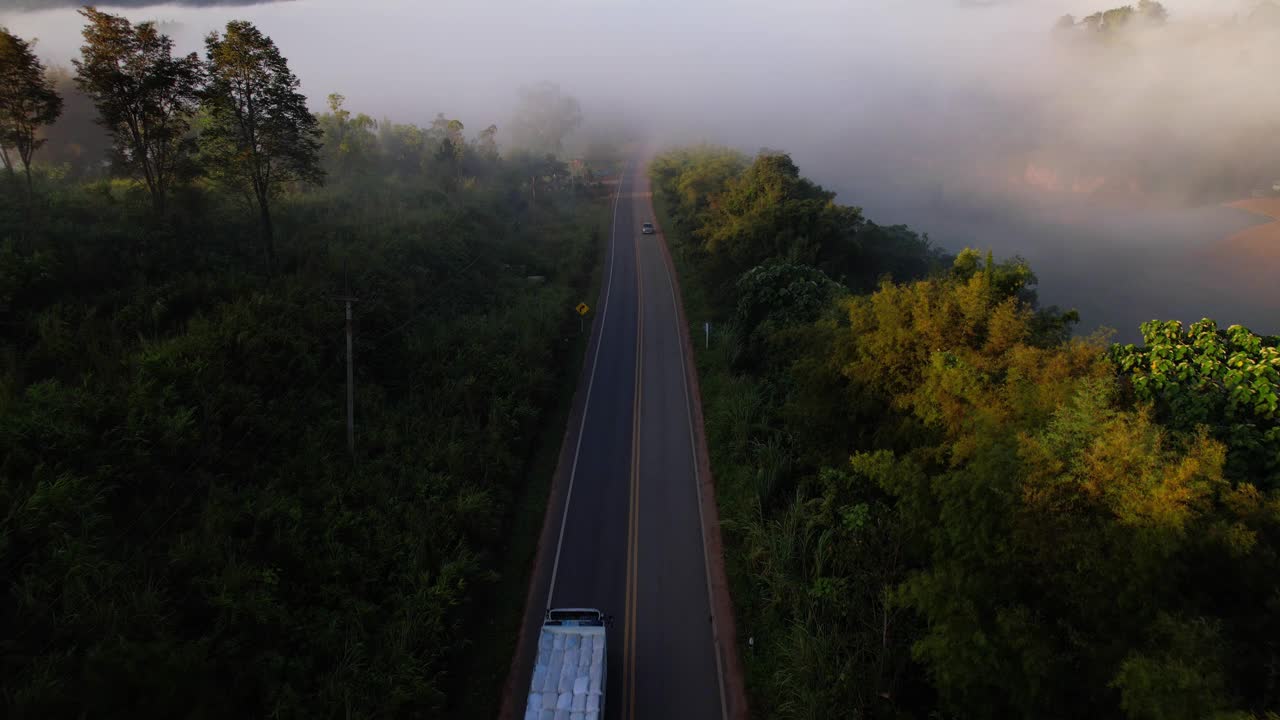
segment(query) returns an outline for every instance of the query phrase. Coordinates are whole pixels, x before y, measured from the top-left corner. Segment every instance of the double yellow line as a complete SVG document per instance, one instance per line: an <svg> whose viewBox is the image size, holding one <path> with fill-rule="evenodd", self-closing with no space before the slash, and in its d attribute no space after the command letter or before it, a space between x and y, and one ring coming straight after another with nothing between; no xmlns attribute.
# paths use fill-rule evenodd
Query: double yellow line
<svg viewBox="0 0 1280 720"><path fill-rule="evenodd" d="M638 236L635 241L635 256L637 291L637 322L635 376L635 391L633 403L632 440L628 529L628 543L626 600L623 650L624 654L623 671L624 718L630 720L635 717L636 687L636 605L638 578L638 542L639 522L640 412L642 392L642 373L644 312L643 307L643 281L640 262L640 242Z"/></svg>

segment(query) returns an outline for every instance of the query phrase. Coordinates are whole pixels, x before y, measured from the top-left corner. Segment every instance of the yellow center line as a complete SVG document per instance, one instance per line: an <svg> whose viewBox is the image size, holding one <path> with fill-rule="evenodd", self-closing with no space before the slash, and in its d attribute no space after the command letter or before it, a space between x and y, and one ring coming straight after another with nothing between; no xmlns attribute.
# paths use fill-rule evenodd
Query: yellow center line
<svg viewBox="0 0 1280 720"><path fill-rule="evenodd" d="M637 291L637 323L635 377L635 392L633 404L632 449L630 480L626 604L626 613L624 635L624 718L634 718L636 695L635 685L636 667L636 613L638 577L640 418L640 411L642 392L643 324L643 282L640 267L640 242L636 237L635 252Z"/></svg>

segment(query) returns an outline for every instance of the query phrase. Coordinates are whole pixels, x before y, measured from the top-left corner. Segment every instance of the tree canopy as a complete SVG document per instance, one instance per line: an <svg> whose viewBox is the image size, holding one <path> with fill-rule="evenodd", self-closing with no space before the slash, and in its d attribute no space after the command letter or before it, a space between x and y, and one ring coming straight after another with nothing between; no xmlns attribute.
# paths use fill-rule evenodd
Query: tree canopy
<svg viewBox="0 0 1280 720"><path fill-rule="evenodd" d="M245 23L213 36L208 64L175 57L153 28L86 10L89 34L79 67L85 95L56 70L51 81L70 101L32 167L41 202L23 203L19 192L0 192L0 509L0 559L7 583L0 599L0 716L18 718L137 717L494 717L513 650L523 599L564 410L584 345L572 307L589 290L609 205L606 187L540 182L535 196L523 161L503 155L490 129L471 134L447 116L438 128L368 121L336 100L318 120L308 112L279 49ZM345 442L343 293L358 296L353 315L355 452ZM277 262L269 274L254 238L260 219L244 209L263 188L270 202ZM97 108L114 115L115 163L103 165L108 147L90 124ZM174 95L174 73L200 75L197 94ZM145 168L164 177L164 209L158 212ZM172 153L186 153L192 139L201 146L179 173ZM133 128L140 132L145 166L133 152ZM317 162L328 172L326 185L311 184Z"/></svg>
<svg viewBox="0 0 1280 720"><path fill-rule="evenodd" d="M63 100L55 91L42 63L36 58L28 42L0 26L0 158L12 178L14 170L8 149L15 149L22 164L30 194L32 181L31 166L34 152L45 143L45 138L38 137L37 132L42 128L53 123L61 115Z"/></svg>
<svg viewBox="0 0 1280 720"><path fill-rule="evenodd" d="M582 121L581 110L577 99L563 93L557 84L544 82L521 90L517 107L511 122L512 141L515 148L524 150L535 156L560 155L563 151L564 140Z"/></svg>
<svg viewBox="0 0 1280 720"><path fill-rule="evenodd" d="M154 22L130 23L127 19L86 6L78 12L88 21L83 32L85 43L81 48L81 58L73 60L80 88L94 100L102 124L113 137L117 160L144 180L156 211L163 212L172 184L181 173L189 169L188 160L194 144L189 133L197 107L204 69L195 53L182 57L173 57L173 40L158 31Z"/></svg>
<svg viewBox="0 0 1280 720"><path fill-rule="evenodd" d="M744 659L754 713L761 717L982 717L1273 718L1280 704L1275 671L1280 659L1280 496L1277 484L1277 339L1205 320L1186 328L1174 321L1144 324L1142 345L1111 346L1101 337L1072 338L1077 313L1038 306L1035 274L1026 261L966 248L947 260L908 228L885 232L804 178L786 156L770 151L751 161L723 149L699 148L669 152L655 160L651 172L687 293L698 305L689 314L720 319L719 342L697 352L708 438L739 625L755 647Z"/></svg>
<svg viewBox="0 0 1280 720"><path fill-rule="evenodd" d="M268 264L274 266L276 258L271 210L271 199L287 184L300 181L320 183L324 174L319 162L320 132L316 118L308 110L305 97L298 91L299 83L272 40L246 21L230 21L223 35L212 33L206 39L209 83L203 94L203 107L208 116L200 134L201 151L213 176L248 196L256 207Z"/></svg>

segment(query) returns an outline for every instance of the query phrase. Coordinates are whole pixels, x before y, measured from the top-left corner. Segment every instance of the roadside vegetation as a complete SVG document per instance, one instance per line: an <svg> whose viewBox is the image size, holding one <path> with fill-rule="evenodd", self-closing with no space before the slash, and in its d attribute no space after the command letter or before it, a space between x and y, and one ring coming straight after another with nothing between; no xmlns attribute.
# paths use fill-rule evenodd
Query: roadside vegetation
<svg viewBox="0 0 1280 720"><path fill-rule="evenodd" d="M1144 323L1142 345L1113 345L1104 336L1072 337L1076 313L1039 305L1028 263L967 249L948 256L905 227L879 227L802 176L786 154L765 151L752 158L724 148L698 147L666 152L651 164L656 201L682 276L690 322L715 326L710 349L697 348L708 436L752 713L759 718L1056 717L1175 718L1275 718L1280 702L1280 340L1212 321Z"/></svg>
<svg viewBox="0 0 1280 720"><path fill-rule="evenodd" d="M251 24L236 22L209 37L206 55L179 57L156 26L86 9L85 48L74 72L44 70L21 38L0 32L0 144L6 159L0 197L0 551L6 586L0 601L0 714L12 718L131 717L493 717L522 609L504 599L525 594L530 556L559 433L542 431L564 413L581 347L573 307L590 287L608 211L607 191L551 155L499 149L494 126L475 132L443 114L427 127L372 120L330 95L327 113L312 115L280 50ZM528 95L514 123L555 149L580 119L573 101L546 85ZM347 453L345 296L354 296L355 453Z"/></svg>

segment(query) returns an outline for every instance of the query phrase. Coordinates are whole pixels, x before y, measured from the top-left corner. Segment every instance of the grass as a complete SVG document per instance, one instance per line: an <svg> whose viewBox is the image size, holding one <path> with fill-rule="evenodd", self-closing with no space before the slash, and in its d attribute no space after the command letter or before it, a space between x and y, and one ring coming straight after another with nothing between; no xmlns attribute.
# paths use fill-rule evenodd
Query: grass
<svg viewBox="0 0 1280 720"><path fill-rule="evenodd" d="M500 558L495 582L480 593L477 611L469 613L472 618L488 618L467 634L472 646L467 667L457 669L452 675L467 684L460 701L456 717L490 720L498 715L524 615L526 596L550 491L583 360L586 354L589 336L579 332L579 319L569 306L562 330L565 348L562 354L564 362L557 380L556 404L546 410L539 424L540 430L526 464L527 483L520 495L514 498L513 514L505 531L507 541ZM591 302L598 295L602 278L602 250L607 238L609 205L603 198L577 208L583 214L579 226L588 238L593 230L602 241L594 248L589 273L576 285L582 301Z"/></svg>

